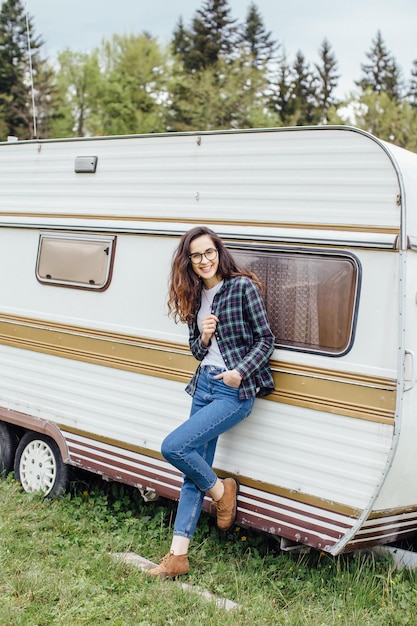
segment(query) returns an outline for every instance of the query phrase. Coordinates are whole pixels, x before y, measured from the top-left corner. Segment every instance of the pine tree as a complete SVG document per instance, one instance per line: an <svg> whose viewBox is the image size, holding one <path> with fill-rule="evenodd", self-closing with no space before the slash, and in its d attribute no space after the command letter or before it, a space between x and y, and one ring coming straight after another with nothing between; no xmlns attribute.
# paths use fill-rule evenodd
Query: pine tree
<svg viewBox="0 0 417 626"><path fill-rule="evenodd" d="M2 121L0 132L4 140L7 135L16 135L20 138L25 139L32 137L33 124L30 83L28 79L29 71L29 51L25 8L20 0L5 0L1 6L0 15L0 114ZM41 64L38 51L42 44L40 40L34 37L32 19L28 17L32 68L35 76Z"/></svg>
<svg viewBox="0 0 417 626"><path fill-rule="evenodd" d="M216 127L224 127L228 115L224 109L218 114L222 106L218 98L225 97L224 84L224 77L229 65L233 65L236 55L237 30L235 26L235 20L231 19L227 0L205 0L202 8L196 12L189 29L185 28L182 19L178 22L171 44L174 60L169 88L170 94L168 109L168 130L198 130Z"/></svg>
<svg viewBox="0 0 417 626"><path fill-rule="evenodd" d="M172 54L180 59L186 64L188 58L190 53L191 45L191 35L189 31L185 28L184 23L182 17L179 18L178 24L173 34L173 38L171 42L171 48Z"/></svg>
<svg viewBox="0 0 417 626"><path fill-rule="evenodd" d="M252 3L249 7L247 17L242 29L240 40L241 44L247 49L253 61L254 67L262 67L271 60L278 49L277 42L272 39L271 32L266 30L262 17L255 3Z"/></svg>
<svg viewBox="0 0 417 626"><path fill-rule="evenodd" d="M399 99L401 95L401 83L400 70L394 58L387 49L380 31L378 31L376 39L372 41L372 48L366 55L370 62L362 64L361 68L364 75L362 79L356 83L364 91L369 89L378 93L385 92L390 98Z"/></svg>
<svg viewBox="0 0 417 626"><path fill-rule="evenodd" d="M292 70L288 61L285 49L278 64L278 71L275 78L271 83L271 88L272 94L269 100L269 107L273 112L278 114L283 125L288 125L292 123L295 109L295 99L292 93Z"/></svg>
<svg viewBox="0 0 417 626"><path fill-rule="evenodd" d="M302 52L298 51L295 61L292 68L292 76L291 97L293 100L294 111L292 124L303 126L318 123L316 103L317 102L316 89L317 80L310 68L309 64L306 60Z"/></svg>
<svg viewBox="0 0 417 626"><path fill-rule="evenodd" d="M333 95L338 83L337 62L330 45L326 38L324 40L319 51L319 55L321 63L314 65L317 71L318 83L316 91L318 115L321 123L326 123L328 110L332 104L336 103Z"/></svg>
<svg viewBox="0 0 417 626"><path fill-rule="evenodd" d="M203 8L197 11L192 23L190 34L190 45L185 59L183 59L185 67L191 70L196 71L212 67L221 59L231 60L236 42L236 32L235 21L230 16L230 10L227 0L205 0Z"/></svg>

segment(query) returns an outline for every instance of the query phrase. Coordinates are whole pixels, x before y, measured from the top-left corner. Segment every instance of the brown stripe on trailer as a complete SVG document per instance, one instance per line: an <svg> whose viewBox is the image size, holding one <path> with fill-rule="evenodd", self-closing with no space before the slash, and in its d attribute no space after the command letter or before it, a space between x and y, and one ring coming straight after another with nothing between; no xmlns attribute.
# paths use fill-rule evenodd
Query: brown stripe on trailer
<svg viewBox="0 0 417 626"><path fill-rule="evenodd" d="M64 324L52 321L0 314L0 342L10 346L104 366L187 383L195 369L195 362L186 345L152 340L148 338ZM394 424L396 398L396 380L348 372L338 372L333 370L279 361L271 361L276 389L266 400L279 402L350 417L387 424ZM352 402L352 389L355 393Z"/></svg>

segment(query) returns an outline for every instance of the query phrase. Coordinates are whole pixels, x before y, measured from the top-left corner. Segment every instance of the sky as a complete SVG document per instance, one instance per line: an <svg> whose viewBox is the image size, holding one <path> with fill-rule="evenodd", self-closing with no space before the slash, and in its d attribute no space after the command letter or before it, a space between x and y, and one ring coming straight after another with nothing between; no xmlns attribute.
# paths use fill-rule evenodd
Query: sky
<svg viewBox="0 0 417 626"><path fill-rule="evenodd" d="M297 52L301 51L311 65L318 62L318 52L323 41L327 39L338 62L339 83L337 93L339 97L347 96L355 87L354 82L362 77L361 64L368 62L366 55L370 50L379 30L387 49L395 58L405 78L409 80L413 62L417 57L417 0L303 0L254 0L266 27L287 55L289 62L293 62ZM87 52L100 45L103 38L110 39L113 34L138 34L145 31L157 38L160 44L168 44L181 16L186 27L190 25L196 11L205 4L202 0L22 0L33 20L34 32L44 40L43 53L52 60L58 52L66 48L76 51ZM251 0L229 0L231 15L240 23L245 20Z"/></svg>

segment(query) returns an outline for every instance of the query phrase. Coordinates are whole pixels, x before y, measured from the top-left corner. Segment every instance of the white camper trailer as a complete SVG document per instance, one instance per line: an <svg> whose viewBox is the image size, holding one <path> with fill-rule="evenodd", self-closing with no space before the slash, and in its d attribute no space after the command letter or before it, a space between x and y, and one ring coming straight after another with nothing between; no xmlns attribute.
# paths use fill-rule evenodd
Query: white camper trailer
<svg viewBox="0 0 417 626"><path fill-rule="evenodd" d="M0 468L14 471L25 489L57 494L65 487L68 466L76 466L137 487L145 497L178 498L182 478L159 454L164 436L186 418L191 400L183 390L196 366L188 348L188 330L168 319L166 307L167 283L172 255L181 234L196 224L205 224L216 230L240 261L256 271L265 284L265 299L277 346L271 362L276 385L275 393L256 401L251 418L221 437L214 464L220 475L234 475L241 484L237 523L335 554L395 540L417 532L417 413L416 408L417 314L417 155L383 142L363 132L345 126L15 142L0 144Z"/></svg>

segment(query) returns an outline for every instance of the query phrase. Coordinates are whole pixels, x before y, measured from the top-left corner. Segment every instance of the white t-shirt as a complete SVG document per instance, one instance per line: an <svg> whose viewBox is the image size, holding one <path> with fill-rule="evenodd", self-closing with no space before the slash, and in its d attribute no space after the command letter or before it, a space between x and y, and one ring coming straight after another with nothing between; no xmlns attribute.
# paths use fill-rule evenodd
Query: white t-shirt
<svg viewBox="0 0 417 626"><path fill-rule="evenodd" d="M197 324L201 334L202 331L202 320L212 313L212 304L215 296L224 282L220 281L215 287L208 289L202 288L201 299L201 305L197 317ZM201 366L210 365L227 370L226 365L221 355L215 335L212 335L211 342L207 354L201 362Z"/></svg>

